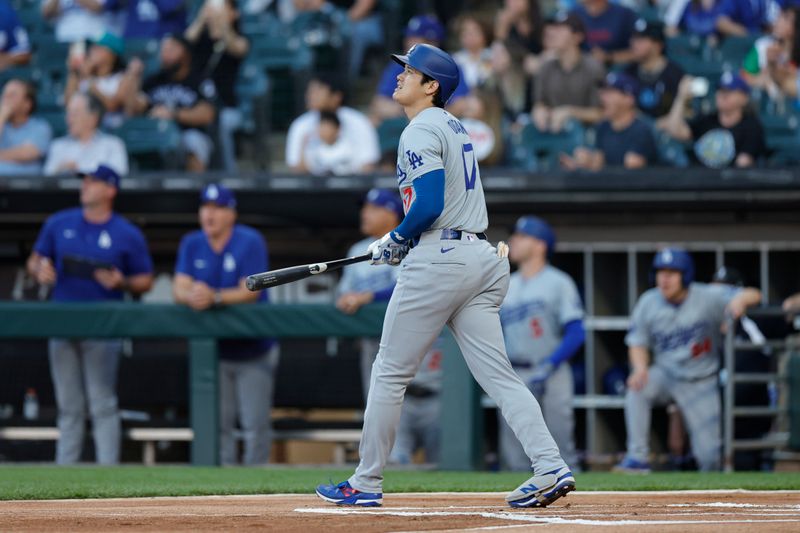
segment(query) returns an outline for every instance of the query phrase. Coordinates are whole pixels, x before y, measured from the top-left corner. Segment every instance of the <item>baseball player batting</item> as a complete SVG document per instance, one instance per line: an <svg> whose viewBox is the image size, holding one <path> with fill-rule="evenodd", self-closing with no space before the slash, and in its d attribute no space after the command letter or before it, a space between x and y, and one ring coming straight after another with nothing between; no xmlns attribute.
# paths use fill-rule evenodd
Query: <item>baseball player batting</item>
<svg viewBox="0 0 800 533"><path fill-rule="evenodd" d="M450 327L471 372L483 389L493 398L532 462L534 475L505 498L512 507L542 507L575 489L575 481L545 424L540 407L531 392L512 369L507 356L498 312L509 285L509 260L486 241L487 210L474 148L461 122L443 108L461 78L453 58L433 45L417 44L405 55L391 55L405 69L399 74L393 97L404 109L410 121L399 140L397 178L406 214L399 226L371 244L372 264L401 265L397 283L387 308L379 349L373 368L359 452L361 460L353 476L337 485L318 485L316 495L338 505L381 506L383 470L394 441L406 386L413 378L422 359L445 325Z"/></svg>

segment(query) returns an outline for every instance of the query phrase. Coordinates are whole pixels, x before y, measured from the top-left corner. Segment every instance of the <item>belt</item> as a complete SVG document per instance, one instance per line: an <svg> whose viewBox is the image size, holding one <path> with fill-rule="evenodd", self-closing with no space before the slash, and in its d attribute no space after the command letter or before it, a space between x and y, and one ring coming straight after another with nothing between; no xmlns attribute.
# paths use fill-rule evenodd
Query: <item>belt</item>
<svg viewBox="0 0 800 533"><path fill-rule="evenodd" d="M462 230L444 229L441 232L440 240L461 240L462 236L464 232ZM487 236L483 233L476 233L475 236L480 240L487 240Z"/></svg>
<svg viewBox="0 0 800 533"><path fill-rule="evenodd" d="M417 385L412 383L407 386L406 391L406 395L411 397L418 398L424 398L434 396L438 394L435 390L423 386Z"/></svg>
<svg viewBox="0 0 800 533"><path fill-rule="evenodd" d="M514 360L510 361L512 368L526 369L530 369L534 366L533 363L526 361L512 361Z"/></svg>

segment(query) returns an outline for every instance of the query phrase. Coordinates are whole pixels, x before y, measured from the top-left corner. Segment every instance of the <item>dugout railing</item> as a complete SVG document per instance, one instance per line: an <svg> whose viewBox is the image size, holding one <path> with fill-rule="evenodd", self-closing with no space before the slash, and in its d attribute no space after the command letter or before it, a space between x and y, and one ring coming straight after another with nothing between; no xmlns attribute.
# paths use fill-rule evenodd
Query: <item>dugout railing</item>
<svg viewBox="0 0 800 533"><path fill-rule="evenodd" d="M800 358L800 335L795 331L786 335L788 329L800 330L800 317L792 317L779 307L750 309L745 319L750 321L750 327L745 327L743 322L727 321L724 339L723 368L721 375L723 397L723 468L728 472L735 470L735 453L741 451L764 451L770 454L770 460L774 459L776 452L787 449L791 445L796 446L798 438L797 418L800 410L800 393L793 381L798 380L797 369ZM755 360L762 359L756 371L740 368ZM759 328L759 324L785 323L787 328ZM756 430L745 437L737 435L737 430Z"/></svg>
<svg viewBox="0 0 800 533"><path fill-rule="evenodd" d="M187 339L189 346L189 415L191 427L191 462L196 465L218 465L218 377L217 338L310 338L331 337L352 338L380 336L385 305L373 304L366 306L353 315L342 314L332 305L294 304L242 305L197 312L186 307L171 304L105 303L5 302L0 302L0 339L95 338L132 338L137 339L176 338ZM451 335L446 335L442 346L444 375L442 394L442 452L441 469L467 470L477 467L481 459L481 441L475 437L482 434L478 391Z"/></svg>

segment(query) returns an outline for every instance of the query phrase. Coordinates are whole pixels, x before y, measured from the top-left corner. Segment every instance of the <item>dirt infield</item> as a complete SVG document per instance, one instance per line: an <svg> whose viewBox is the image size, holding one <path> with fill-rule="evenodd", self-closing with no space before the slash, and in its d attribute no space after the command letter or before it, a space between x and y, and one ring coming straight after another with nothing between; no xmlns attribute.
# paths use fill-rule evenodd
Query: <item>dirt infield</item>
<svg viewBox="0 0 800 533"><path fill-rule="evenodd" d="M382 508L358 509L331 506L311 495L238 496L88 500L20 501L0 502L0 530L5 531L201 531L271 530L285 532L329 531L385 532L426 531L501 530L525 531L545 526L556 531L668 531L783 532L800 532L800 492L694 491L678 492L574 492L547 509L513 510L505 506L502 494L489 493L477 494L406 494L388 495Z"/></svg>

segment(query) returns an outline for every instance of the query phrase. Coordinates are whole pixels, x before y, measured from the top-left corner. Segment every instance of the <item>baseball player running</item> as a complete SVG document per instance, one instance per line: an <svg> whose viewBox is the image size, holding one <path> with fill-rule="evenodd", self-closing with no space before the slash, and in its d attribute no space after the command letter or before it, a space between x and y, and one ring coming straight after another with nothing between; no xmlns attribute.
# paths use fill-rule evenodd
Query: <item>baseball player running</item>
<svg viewBox="0 0 800 533"><path fill-rule="evenodd" d="M631 371L627 381L628 389L625 399L625 416L627 435L627 455L615 470L636 473L647 473L651 470L648 462L651 409L654 404L663 404L672 399L679 405L688 428L693 453L701 471L720 470L720 414L721 410L717 376L719 367L719 350L722 328L727 314L736 319L743 315L747 308L760 303L761 293L757 289L694 283L694 263L688 252L679 248L666 248L656 253L652 266L656 287L644 293L635 306L626 340L628 346Z"/></svg>
<svg viewBox="0 0 800 533"><path fill-rule="evenodd" d="M555 247L556 237L550 226L539 217L527 216L518 219L510 244L510 260L518 265L518 269L510 278L509 290L500 312L507 352L512 366L540 402L546 423L567 463L574 470L578 466L574 443L573 384L572 370L567 362L583 344L585 337L583 322L584 313L582 303L574 282L567 274L549 264ZM501 460L506 468L518 471L530 469L530 462L510 426L501 419L499 423L499 445Z"/></svg>
<svg viewBox="0 0 800 533"><path fill-rule="evenodd" d="M498 311L509 286L509 265L507 259L486 241L487 211L474 149L462 124L443 108L459 81L460 73L451 56L431 45L421 44L412 47L407 54L391 56L405 68L398 76L393 99L402 105L410 121L401 137L398 150L397 177L406 214L402 224L371 244L372 264L402 264L398 281L387 308L377 359L373 368L360 448L361 461L352 477L336 485L319 485L315 491L323 500L342 505L377 506L382 504L383 469L394 442L406 385L412 380L423 357L444 326L448 324L474 377L499 407L532 462L534 475L505 498L512 507L544 507L575 488L575 481L546 426L538 403L510 366L505 350Z"/></svg>

